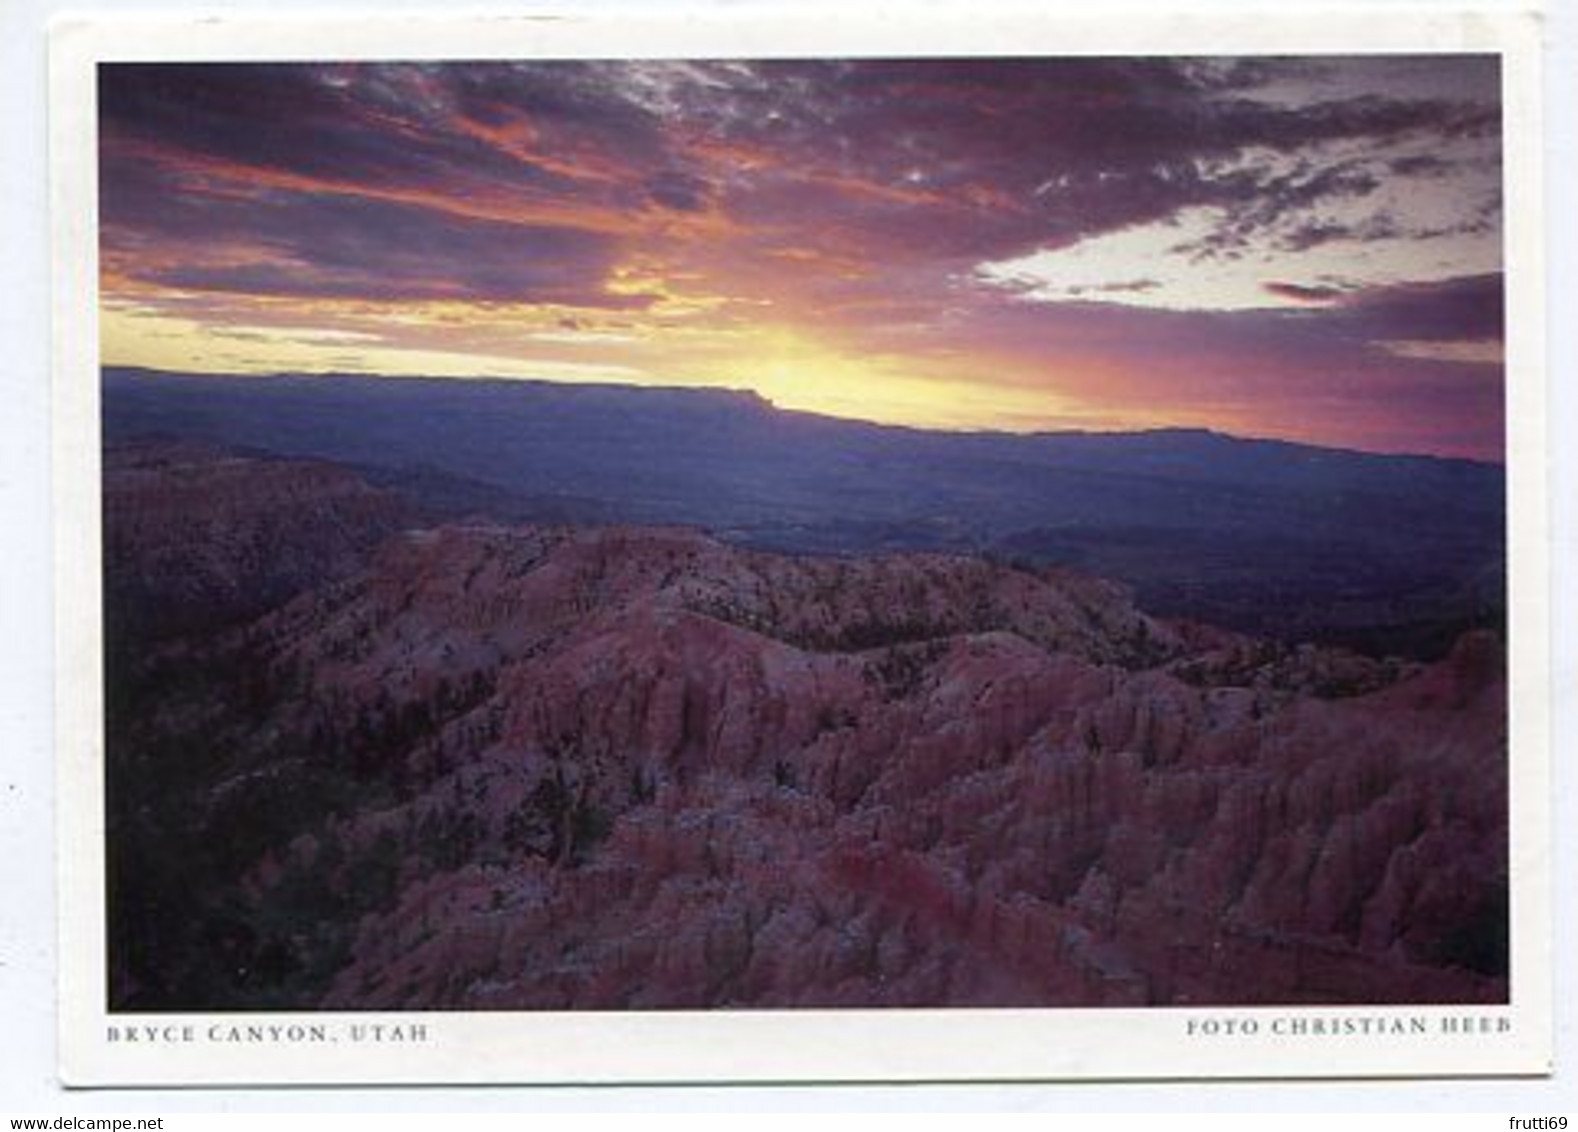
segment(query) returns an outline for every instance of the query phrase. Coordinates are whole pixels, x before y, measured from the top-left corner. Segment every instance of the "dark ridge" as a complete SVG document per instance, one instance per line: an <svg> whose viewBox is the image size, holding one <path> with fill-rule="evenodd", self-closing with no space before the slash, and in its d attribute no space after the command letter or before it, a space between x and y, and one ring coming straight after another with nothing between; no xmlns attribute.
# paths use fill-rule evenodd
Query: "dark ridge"
<svg viewBox="0 0 1578 1132"><path fill-rule="evenodd" d="M848 554L916 550L998 554L1038 565L1066 565L1126 582L1148 609L1286 639L1353 642L1375 651L1435 657L1458 628L1497 623L1504 607L1505 475L1500 466L1459 459L1371 454L1178 427L1126 433L1056 432L1025 434L924 430L782 411L752 392L518 381L329 376L219 377L109 368L104 372L104 435L110 443L153 434L345 464L437 516L482 513L505 521L693 526L740 544L780 551Z"/></svg>

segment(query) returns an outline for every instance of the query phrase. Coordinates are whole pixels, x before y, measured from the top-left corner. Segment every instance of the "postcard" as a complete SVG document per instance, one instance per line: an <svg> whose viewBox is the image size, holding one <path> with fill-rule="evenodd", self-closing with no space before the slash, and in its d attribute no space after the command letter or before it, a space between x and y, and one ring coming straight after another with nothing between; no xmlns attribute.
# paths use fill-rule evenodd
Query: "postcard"
<svg viewBox="0 0 1578 1132"><path fill-rule="evenodd" d="M629 16L64 20L52 34L63 1078L69 1085L1160 1079L1544 1074L1551 1052L1545 502L1536 20L1500 9L1349 15L1296 6L1248 19L1177 9L1125 19L942 8L831 19L735 9Z"/></svg>

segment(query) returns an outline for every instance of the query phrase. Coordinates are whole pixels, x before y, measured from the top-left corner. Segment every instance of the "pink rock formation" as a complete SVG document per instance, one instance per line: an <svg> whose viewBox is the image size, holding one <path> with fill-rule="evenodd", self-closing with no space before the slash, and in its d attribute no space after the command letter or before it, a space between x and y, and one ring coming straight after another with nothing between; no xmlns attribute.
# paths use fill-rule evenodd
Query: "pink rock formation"
<svg viewBox="0 0 1578 1132"><path fill-rule="evenodd" d="M151 443L110 448L105 454L103 507L108 614L123 621L128 635L161 637L256 615L309 586L352 573L363 565L367 551L407 521L408 509L395 496L373 489L353 473L331 464L234 455L196 444Z"/></svg>
<svg viewBox="0 0 1578 1132"><path fill-rule="evenodd" d="M1439 665L1405 665L1157 621L1136 610L1120 587L1062 572L1034 574L970 559L921 554L869 559L798 558L750 552L684 530L558 530L459 525L394 535L359 573L315 586L224 642L273 681L256 751L289 737L299 763L268 762L268 774L315 772L367 784L368 798L292 830L249 869L238 891L267 924L306 875L334 894L348 947L314 992L327 1008L415 1009L1473 1002L1505 1000L1506 706L1499 639L1473 634ZM162 537L193 538L175 501L128 511L121 534L134 558ZM331 476L313 489L336 503L312 511L331 525L386 522L377 497ZM284 508L302 469L276 465L242 472ZM244 589L246 553L227 543L212 586Z"/></svg>
<svg viewBox="0 0 1578 1132"><path fill-rule="evenodd" d="M1304 673L1352 667L1370 684L1375 663L1314 650L1279 655L1243 687L1211 685L1211 656L1199 653L1190 684L1167 673L1188 646L1184 636L1135 612L1115 589L935 556L874 561L798 560L748 553L677 531L536 532L453 528L402 540L355 586L302 599L258 627L325 697L353 699L372 686L405 703L486 670L493 692L405 753L423 791L399 810L411 877L392 906L366 921L327 1006L595 1007L1498 1000L1506 984L1477 952L1504 875L1503 698L1493 639L1467 638L1451 659L1365 695L1316 700ZM421 813L474 814L480 823L460 869L431 873L416 829ZM324 661L326 642L355 639L352 658ZM336 833L355 844L359 818Z"/></svg>

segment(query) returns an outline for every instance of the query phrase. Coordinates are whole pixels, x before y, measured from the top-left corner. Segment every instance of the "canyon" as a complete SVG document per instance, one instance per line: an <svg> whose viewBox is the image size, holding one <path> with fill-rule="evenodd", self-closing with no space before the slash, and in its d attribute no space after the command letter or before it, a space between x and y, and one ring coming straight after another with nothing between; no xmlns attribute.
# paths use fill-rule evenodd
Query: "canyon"
<svg viewBox="0 0 1578 1132"><path fill-rule="evenodd" d="M1157 615L1137 603L1132 587L1063 566L946 550L814 554L754 547L687 524L523 521L457 511L329 460L169 438L109 446L104 468L111 1007L132 1010L250 1009L465 1010L1506 1002L1507 996L1507 712L1504 644L1496 627L1466 627L1438 656L1375 655Z"/></svg>

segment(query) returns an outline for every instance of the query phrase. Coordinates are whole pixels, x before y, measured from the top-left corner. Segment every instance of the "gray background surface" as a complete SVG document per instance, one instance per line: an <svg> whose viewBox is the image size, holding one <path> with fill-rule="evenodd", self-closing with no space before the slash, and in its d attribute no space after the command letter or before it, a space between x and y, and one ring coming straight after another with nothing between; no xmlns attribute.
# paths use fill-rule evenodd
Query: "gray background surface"
<svg viewBox="0 0 1578 1132"><path fill-rule="evenodd" d="M1555 853L1557 1076L1549 1080L1235 1084L604 1089L103 1091L66 1093L55 1080L54 797L51 751L52 580L49 481L49 328L45 33L48 20L62 12L235 13L322 12L330 6L310 0L125 0L5 0L0 5L0 492L0 1113L147 1113L281 1111L709 1110L776 1109L1127 1111L1309 1111L1480 1112L1525 1116L1578 1111L1574 906L1578 760L1578 573L1578 393L1575 389L1575 172L1574 106L1578 106L1578 3L1551 0L1546 11L1546 171L1553 561ZM344 14L430 10L438 5L391 1L335 6ZM1226 12L1265 10L1266 0L1192 0L1191 7ZM750 8L753 0L656 0L671 9ZM1451 4L1368 0L1357 9L1450 8ZM614 8L602 0L530 4L532 10ZM845 10L846 0L801 0L796 9ZM488 11L526 11L525 4L494 3ZM913 0L904 9L923 19L929 5ZM1092 8L1107 13L1121 6L1108 1Z"/></svg>

